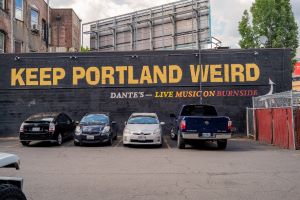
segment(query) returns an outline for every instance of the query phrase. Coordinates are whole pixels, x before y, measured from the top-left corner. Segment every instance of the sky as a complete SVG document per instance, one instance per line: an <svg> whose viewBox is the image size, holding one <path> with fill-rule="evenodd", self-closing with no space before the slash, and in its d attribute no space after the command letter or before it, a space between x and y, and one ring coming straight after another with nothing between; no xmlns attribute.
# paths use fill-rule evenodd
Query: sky
<svg viewBox="0 0 300 200"><path fill-rule="evenodd" d="M50 0L50 6L54 8L73 8L77 14L82 20L83 23L114 16L152 7L176 1L172 0L153 0L149 1L137 0L105 0L107 1L99 0ZM242 14L245 9L249 9L254 0L211 0L212 30L212 35L222 41L224 46L229 46L232 48L239 48L238 43L240 37L238 31L238 23L241 19ZM293 7L294 15L299 27L299 34L300 32L300 0L290 0Z"/></svg>

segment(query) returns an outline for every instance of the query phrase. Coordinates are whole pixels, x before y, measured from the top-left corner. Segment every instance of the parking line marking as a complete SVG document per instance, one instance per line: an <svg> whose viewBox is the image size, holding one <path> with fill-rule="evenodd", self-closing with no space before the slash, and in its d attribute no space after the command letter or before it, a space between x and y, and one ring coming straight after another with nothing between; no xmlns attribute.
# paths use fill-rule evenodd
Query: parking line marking
<svg viewBox="0 0 300 200"><path fill-rule="evenodd" d="M0 138L0 141L9 141L16 140L19 138L17 137L2 137L4 138Z"/></svg>
<svg viewBox="0 0 300 200"><path fill-rule="evenodd" d="M74 146L73 142L71 141L67 141L69 142L66 142L64 146Z"/></svg>
<svg viewBox="0 0 300 200"><path fill-rule="evenodd" d="M167 139L164 139L164 140L166 144L168 149L171 149L170 145L168 144Z"/></svg>
<svg viewBox="0 0 300 200"><path fill-rule="evenodd" d="M121 143L123 140L124 139L120 139L120 141L113 147L118 147Z"/></svg>

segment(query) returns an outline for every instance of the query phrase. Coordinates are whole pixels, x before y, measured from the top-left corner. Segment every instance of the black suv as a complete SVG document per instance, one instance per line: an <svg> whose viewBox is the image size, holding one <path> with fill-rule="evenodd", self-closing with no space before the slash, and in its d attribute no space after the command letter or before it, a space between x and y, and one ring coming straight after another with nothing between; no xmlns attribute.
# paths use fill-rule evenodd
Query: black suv
<svg viewBox="0 0 300 200"><path fill-rule="evenodd" d="M23 122L20 128L20 141L23 145L28 146L31 141L46 141L55 143L60 146L67 137L71 139L76 126L74 121L65 113L41 113L39 114L33 115L27 119Z"/></svg>
<svg viewBox="0 0 300 200"><path fill-rule="evenodd" d="M88 144L99 143L105 143L109 145L112 145L113 141L113 139L117 139L117 129L116 122L112 121L111 120L110 115L107 113L89 113L91 114L86 114L81 120L81 121L76 123L77 125L74 136L74 143L76 146L81 145L84 143Z"/></svg>

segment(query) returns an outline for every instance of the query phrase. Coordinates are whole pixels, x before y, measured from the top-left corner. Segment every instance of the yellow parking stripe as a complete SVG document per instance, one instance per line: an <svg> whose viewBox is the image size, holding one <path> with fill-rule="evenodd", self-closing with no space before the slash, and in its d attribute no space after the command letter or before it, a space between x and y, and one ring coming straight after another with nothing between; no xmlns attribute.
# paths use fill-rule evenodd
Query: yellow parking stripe
<svg viewBox="0 0 300 200"><path fill-rule="evenodd" d="M120 140L114 147L118 147L123 141L122 137Z"/></svg>
<svg viewBox="0 0 300 200"><path fill-rule="evenodd" d="M5 141L18 140L18 137L2 137L4 138L0 138L0 141Z"/></svg>
<svg viewBox="0 0 300 200"><path fill-rule="evenodd" d="M167 143L167 139L164 139L164 141L166 144L168 149L172 149L171 148L168 142Z"/></svg>

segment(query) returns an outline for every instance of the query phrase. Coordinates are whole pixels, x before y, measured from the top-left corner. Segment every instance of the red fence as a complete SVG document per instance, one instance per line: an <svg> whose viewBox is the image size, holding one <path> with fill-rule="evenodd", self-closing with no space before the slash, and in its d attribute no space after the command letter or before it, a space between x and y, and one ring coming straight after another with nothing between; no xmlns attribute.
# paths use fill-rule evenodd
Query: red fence
<svg viewBox="0 0 300 200"><path fill-rule="evenodd" d="M260 142L268 144L273 144L282 148L290 149L294 149L295 147L294 135L292 115L292 108L273 108L271 109L257 109L255 112L256 126L257 134L257 138ZM300 110L298 119L300 123ZM300 124L299 129L300 131Z"/></svg>

